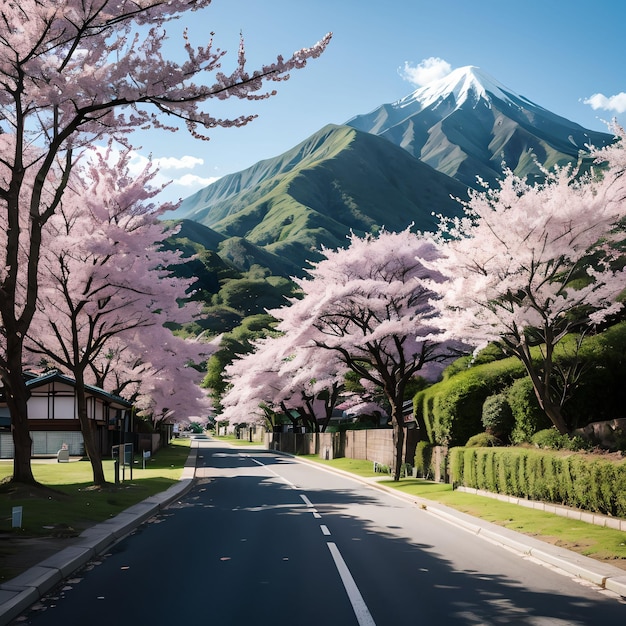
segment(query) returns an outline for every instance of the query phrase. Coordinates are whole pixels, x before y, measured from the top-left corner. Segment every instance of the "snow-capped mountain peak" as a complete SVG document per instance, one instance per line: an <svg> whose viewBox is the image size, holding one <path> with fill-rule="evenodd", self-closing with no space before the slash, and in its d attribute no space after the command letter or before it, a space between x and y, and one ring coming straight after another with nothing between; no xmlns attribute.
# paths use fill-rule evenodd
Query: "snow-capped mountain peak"
<svg viewBox="0 0 626 626"><path fill-rule="evenodd" d="M395 103L394 107L403 108L407 106L418 104L423 108L430 107L451 96L455 99L457 109L468 100L474 105L482 100L489 104L493 96L505 102L519 106L513 99L522 100L526 99L514 93L474 65L456 69L444 77L430 83Z"/></svg>
<svg viewBox="0 0 626 626"><path fill-rule="evenodd" d="M536 158L543 159L551 167L555 164L577 162L588 145L603 146L614 140L610 135L588 130L544 108L506 87L474 65L454 70L446 76L422 87L398 101L380 106L369 113L352 118L346 124L359 130L382 136L434 168L472 187L476 186L477 176L493 184L502 174L498 165L504 162L519 174L540 178L542 173L535 163Z"/></svg>

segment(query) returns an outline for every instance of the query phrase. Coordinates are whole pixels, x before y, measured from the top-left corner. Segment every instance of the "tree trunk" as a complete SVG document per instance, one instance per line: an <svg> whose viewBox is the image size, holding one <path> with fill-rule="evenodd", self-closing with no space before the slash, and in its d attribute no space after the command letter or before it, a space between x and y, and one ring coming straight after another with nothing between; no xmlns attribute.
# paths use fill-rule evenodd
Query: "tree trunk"
<svg viewBox="0 0 626 626"><path fill-rule="evenodd" d="M569 434L570 430L562 413L560 405L552 401L550 393L550 388L552 381L552 358L551 358L553 347L548 345L546 347L546 355L544 358L544 374L543 379L535 368L530 354L530 350L525 343L521 347L511 350L522 362L530 378L537 399L540 406L560 434Z"/></svg>
<svg viewBox="0 0 626 626"><path fill-rule="evenodd" d="M393 431L394 455L394 481L399 481L403 462L405 436L402 412L402 404L400 403L399 407L394 407L392 417Z"/></svg>
<svg viewBox="0 0 626 626"><path fill-rule="evenodd" d="M321 422L319 432L325 432L332 418L333 412L338 400L341 390L344 388L336 383L333 383L332 387L328 395L324 402L325 408L325 415Z"/></svg>
<svg viewBox="0 0 626 626"><path fill-rule="evenodd" d="M5 391L7 403L10 413L14 449L13 472L12 481L25 484L34 485L38 484L34 477L31 464L32 440L29 432L27 406L28 393L24 384L20 385L18 389L12 386L7 385L5 380Z"/></svg>
<svg viewBox="0 0 626 626"><path fill-rule="evenodd" d="M84 441L85 451L91 463L93 475L93 481L96 486L104 486L107 482L104 475L101 453L98 446L96 425L94 420L89 418L87 412L87 406L84 379L83 381L82 372L75 376L76 380L76 391L78 416Z"/></svg>
<svg viewBox="0 0 626 626"><path fill-rule="evenodd" d="M284 415L289 419L291 423L294 428L297 426L297 419L292 416L291 411L285 405L283 401L280 405Z"/></svg>
<svg viewBox="0 0 626 626"><path fill-rule="evenodd" d="M21 360L21 339L17 338L7 337L7 348L8 366L2 377L6 402L10 412L12 433L14 446L13 481L30 485L38 485L33 475L31 464L32 440L30 436L28 420L28 404L29 392L23 374Z"/></svg>

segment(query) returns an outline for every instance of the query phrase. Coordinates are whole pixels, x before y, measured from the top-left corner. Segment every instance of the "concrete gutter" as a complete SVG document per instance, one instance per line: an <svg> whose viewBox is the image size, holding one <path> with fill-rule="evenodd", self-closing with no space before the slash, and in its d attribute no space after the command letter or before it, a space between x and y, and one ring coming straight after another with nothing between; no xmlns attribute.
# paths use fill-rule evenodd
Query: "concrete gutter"
<svg viewBox="0 0 626 626"><path fill-rule="evenodd" d="M0 626L5 626L45 595L64 579L86 564L92 559L129 534L141 524L183 496L193 486L198 448L193 440L192 445L180 480L166 490L130 507L114 517L87 529L80 534L79 541L42 561L16 577L0 585Z"/></svg>

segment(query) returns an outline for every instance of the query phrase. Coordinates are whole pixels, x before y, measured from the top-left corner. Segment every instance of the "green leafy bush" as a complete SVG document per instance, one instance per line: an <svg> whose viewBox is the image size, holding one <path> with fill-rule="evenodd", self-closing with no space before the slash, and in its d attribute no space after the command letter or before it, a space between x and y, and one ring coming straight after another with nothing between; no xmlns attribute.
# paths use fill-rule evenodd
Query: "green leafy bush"
<svg viewBox="0 0 626 626"><path fill-rule="evenodd" d="M547 449L559 450L567 447L568 436L559 433L555 428L548 428L539 431L532 436L531 443L537 447Z"/></svg>
<svg viewBox="0 0 626 626"><path fill-rule="evenodd" d="M505 394L502 393L489 396L483 404L482 411L482 424L486 431L497 438L504 440L508 439L511 431L514 424L512 411Z"/></svg>
<svg viewBox="0 0 626 626"><path fill-rule="evenodd" d="M503 443L495 436L489 433L480 433L469 438L466 444L466 447L484 447L499 446Z"/></svg>
<svg viewBox="0 0 626 626"><path fill-rule="evenodd" d="M428 442L424 441L420 441L417 443L414 460L414 465L417 475L424 478L430 477L433 475L432 466L432 460L433 446Z"/></svg>
<svg viewBox="0 0 626 626"><path fill-rule="evenodd" d="M576 435L568 439L565 446L566 449L573 451L589 450L593 447L592 443L580 435Z"/></svg>
<svg viewBox="0 0 626 626"><path fill-rule="evenodd" d="M496 346L492 346L473 359L468 356L458 359L445 370L441 381L418 393L414 399L415 412L424 421L430 442L442 445L459 445L481 431L483 405L489 396L504 394L511 409L513 422L509 440L515 444L530 442L535 432L551 427L551 422L539 406L530 380L520 362L514 358L501 358ZM581 427L592 421L611 419L616 415L620 415L626 403L626 386L620 383L626 375L626 361L623 357L626 346L626 322L621 322L596 335L587 336L582 343L580 354L582 370L580 381L563 410L571 427ZM565 339L555 355L556 362L572 361L572 347L577 338L573 336ZM538 354L540 346L532 348L533 354ZM571 446L576 447L576 441L572 440Z"/></svg>
<svg viewBox="0 0 626 626"><path fill-rule="evenodd" d="M565 454L555 450L520 448L465 448L453 448L450 452L450 473L453 484L573 507L612 516L626 517L626 460L618 462L585 454Z"/></svg>
<svg viewBox="0 0 626 626"><path fill-rule="evenodd" d="M483 430L481 422L483 404L488 396L496 394L510 385L515 379L524 375L523 367L517 359L508 358L464 369L417 394L414 399L415 412L424 420L430 441L439 445L457 445Z"/></svg>
<svg viewBox="0 0 626 626"><path fill-rule="evenodd" d="M506 397L512 412L512 416L514 423L510 438L512 443L517 444L530 441L534 433L550 426L550 420L545 414L539 406L531 381L528 377L523 377L513 382L506 392Z"/></svg>
<svg viewBox="0 0 626 626"><path fill-rule="evenodd" d="M531 438L531 442L536 446L540 448L557 450L564 449L574 451L587 450L591 449L592 445L589 441L579 435L571 437L565 434L561 434L554 428L550 428L539 431Z"/></svg>

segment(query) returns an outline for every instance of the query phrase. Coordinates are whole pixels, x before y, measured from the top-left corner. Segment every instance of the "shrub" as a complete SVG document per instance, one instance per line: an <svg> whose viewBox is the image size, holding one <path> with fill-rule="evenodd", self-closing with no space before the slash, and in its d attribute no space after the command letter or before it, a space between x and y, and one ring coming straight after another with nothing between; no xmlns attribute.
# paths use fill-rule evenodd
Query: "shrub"
<svg viewBox="0 0 626 626"><path fill-rule="evenodd" d="M450 479L454 487L460 484L464 484L463 479L465 474L464 465L464 448L458 447L450 449L448 456L450 475Z"/></svg>
<svg viewBox="0 0 626 626"><path fill-rule="evenodd" d="M481 419L483 403L488 396L498 393L509 385L516 378L524 375L523 367L517 359L507 358L502 360L491 362L468 368L467 359L458 360L465 364L464 369L454 370L454 375L448 377L417 394L414 400L415 411L424 421L430 441L440 445L458 445L482 430Z"/></svg>
<svg viewBox="0 0 626 626"><path fill-rule="evenodd" d="M490 447L497 446L501 445L501 441L495 436L491 434L487 433L480 433L469 438L466 444L466 447Z"/></svg>
<svg viewBox="0 0 626 626"><path fill-rule="evenodd" d="M576 435L566 440L564 447L569 450L574 451L588 450L592 448L592 443L580 435Z"/></svg>
<svg viewBox="0 0 626 626"><path fill-rule="evenodd" d="M418 441L416 448L414 462L414 466L418 476L426 478L432 476L432 446L429 442L423 441Z"/></svg>
<svg viewBox="0 0 626 626"><path fill-rule="evenodd" d="M552 449L559 450L567 447L568 437L559 433L555 428L548 428L537 432L532 436L531 441L536 447L547 449Z"/></svg>
<svg viewBox="0 0 626 626"><path fill-rule="evenodd" d="M570 438L568 435L558 433L554 427L536 432L531 439L532 443L539 448L552 449L558 450L563 449L574 451L588 450L592 448L592 444L582 436L576 435Z"/></svg>
<svg viewBox="0 0 626 626"><path fill-rule="evenodd" d="M539 406L531 381L528 377L524 377L513 382L506 392L507 400L511 408L514 425L510 437L512 443L517 444L530 441L533 435L539 430L550 427L550 422L548 418Z"/></svg>
<svg viewBox="0 0 626 626"><path fill-rule="evenodd" d="M535 433L551 426L551 422L539 406L531 383L521 363L515 358L502 358L497 347L493 345L473 358L468 356L456 360L445 370L441 381L415 395L415 412L423 419L430 441L444 445L458 445L481 431L481 422L483 406L488 397L504 393L511 409L513 422L510 439L513 444L529 442ZM611 418L620 414L626 402L626 386L620 383L626 373L626 360L623 356L626 345L626 322L621 322L596 335L585 337L580 354L582 369L581 378L566 406L570 426L582 427L591 421ZM557 362L567 362L571 357L571 349L565 341L555 355ZM626 449L626 437L619 442L619 448ZM532 348L534 354L538 354L540 346ZM569 344L576 341L576 337L570 337Z"/></svg>
<svg viewBox="0 0 626 626"><path fill-rule="evenodd" d="M505 394L501 393L487 397L483 404L482 411L482 423L487 432L496 437L504 440L508 439L514 424L512 411Z"/></svg>
<svg viewBox="0 0 626 626"><path fill-rule="evenodd" d="M536 450L520 448L452 448L450 452L451 477L453 484L521 497L564 505L618 517L626 517L626 461L617 462L607 459L581 454L562 455L552 450Z"/></svg>
<svg viewBox="0 0 626 626"><path fill-rule="evenodd" d="M400 476L403 477L408 477L412 476L412 472L413 468L410 463L403 463L401 466L401 471Z"/></svg>

